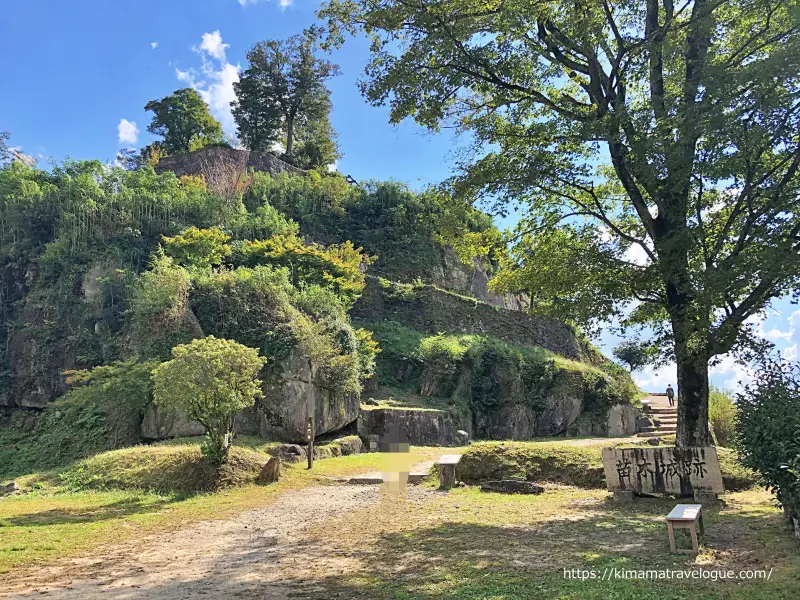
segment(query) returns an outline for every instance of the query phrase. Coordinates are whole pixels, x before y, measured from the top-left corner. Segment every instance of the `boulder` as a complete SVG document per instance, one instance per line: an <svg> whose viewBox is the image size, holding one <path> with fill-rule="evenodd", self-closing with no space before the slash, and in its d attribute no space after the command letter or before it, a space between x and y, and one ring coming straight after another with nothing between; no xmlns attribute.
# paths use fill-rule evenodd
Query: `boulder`
<svg viewBox="0 0 800 600"><path fill-rule="evenodd" d="M363 447L363 441L357 436L349 436L336 441L337 444L341 450L341 455L345 456L357 454L361 454Z"/></svg>
<svg viewBox="0 0 800 600"><path fill-rule="evenodd" d="M632 435L637 432L637 420L640 414L638 410L633 406L629 404L615 404L609 409L607 417L607 435L610 437L620 437Z"/></svg>
<svg viewBox="0 0 800 600"><path fill-rule="evenodd" d="M358 419L360 404L358 394L338 394L321 386L318 370L307 357L295 350L281 363L282 373L277 381L264 384L263 395L258 411L242 414L251 414L254 421L247 425L243 424L241 430L253 429L261 437L297 443L305 441L307 421L308 417L314 415L315 436L337 431Z"/></svg>
<svg viewBox="0 0 800 600"><path fill-rule="evenodd" d="M633 435L641 429L638 423L641 417L640 411L634 406L627 404L614 404L604 412L595 412L585 413L580 416L569 430L570 435L583 436L593 436L624 437Z"/></svg>
<svg viewBox="0 0 800 600"><path fill-rule="evenodd" d="M282 462L296 463L306 460L307 456L306 449L296 444L284 444L269 450L269 454L274 457L278 457Z"/></svg>
<svg viewBox="0 0 800 600"><path fill-rule="evenodd" d="M257 484L264 485L276 482L279 480L281 473L281 459L275 455L264 465L257 479Z"/></svg>
<svg viewBox="0 0 800 600"><path fill-rule="evenodd" d="M10 483L0 486L0 496L10 494L19 490L20 489L16 482L12 481Z"/></svg>
<svg viewBox="0 0 800 600"><path fill-rule="evenodd" d="M461 446L468 445L470 441L470 436L468 432L463 430L458 430L455 434L456 445Z"/></svg>
<svg viewBox="0 0 800 600"><path fill-rule="evenodd" d="M518 494L540 494L544 492L544 487L528 481L510 480L499 480L497 481L487 481L481 483L481 491Z"/></svg>
<svg viewBox="0 0 800 600"><path fill-rule="evenodd" d="M643 416L636 419L636 425L639 430L649 427L653 427L653 420Z"/></svg>

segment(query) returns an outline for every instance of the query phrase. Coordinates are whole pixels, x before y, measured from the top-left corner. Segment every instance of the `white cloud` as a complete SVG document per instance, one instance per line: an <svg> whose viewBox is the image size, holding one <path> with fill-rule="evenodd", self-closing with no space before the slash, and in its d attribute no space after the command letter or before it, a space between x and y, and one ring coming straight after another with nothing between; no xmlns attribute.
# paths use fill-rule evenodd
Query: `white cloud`
<svg viewBox="0 0 800 600"><path fill-rule="evenodd" d="M199 50L222 62L226 61L226 49L230 47L229 44L224 44L219 30L217 30L212 33L205 33L204 32Z"/></svg>
<svg viewBox="0 0 800 600"><path fill-rule="evenodd" d="M135 122L127 121L129 120L122 118L118 125L118 139L120 144L136 144L137 142L139 130Z"/></svg>
<svg viewBox="0 0 800 600"><path fill-rule="evenodd" d="M732 355L723 355L718 363L710 368L710 376L727 376L722 387L736 391L744 385L751 382L754 376L754 370L748 366L738 363Z"/></svg>
<svg viewBox="0 0 800 600"><path fill-rule="evenodd" d="M784 360L791 361L795 361L798 356L798 345L796 342L794 345L786 347L783 351L782 355Z"/></svg>
<svg viewBox="0 0 800 600"><path fill-rule="evenodd" d="M795 330L792 326L788 331L784 332L781 331L776 328L771 329L770 331L766 332L765 337L770 340L776 341L782 339L788 341L794 336Z"/></svg>
<svg viewBox="0 0 800 600"><path fill-rule="evenodd" d="M231 134L235 132L235 122L232 115L230 103L237 98L232 84L239 82L240 65L229 63L226 58L226 50L230 46L223 43L221 34L218 30L210 34L204 33L199 47L192 49L201 56L202 63L200 74L193 68L183 71L176 68L176 77L197 91L209 106L212 113L220 122L227 133Z"/></svg>
<svg viewBox="0 0 800 600"><path fill-rule="evenodd" d="M660 393L665 391L669 383L676 388L677 380L677 368L675 364L671 363L658 368L648 365L640 372L632 374L637 386L644 391Z"/></svg>
<svg viewBox="0 0 800 600"><path fill-rule="evenodd" d="M158 47L158 43L156 42L151 42L150 44L152 49L156 49Z"/></svg>
<svg viewBox="0 0 800 600"><path fill-rule="evenodd" d="M241 6L245 7L251 5L255 5L263 0L238 0L238 2ZM280 7L284 9L289 6L293 4L294 0L279 0Z"/></svg>
<svg viewBox="0 0 800 600"><path fill-rule="evenodd" d="M631 263L642 266L650 265L650 259L643 247L638 244L632 244L624 254L623 259Z"/></svg>

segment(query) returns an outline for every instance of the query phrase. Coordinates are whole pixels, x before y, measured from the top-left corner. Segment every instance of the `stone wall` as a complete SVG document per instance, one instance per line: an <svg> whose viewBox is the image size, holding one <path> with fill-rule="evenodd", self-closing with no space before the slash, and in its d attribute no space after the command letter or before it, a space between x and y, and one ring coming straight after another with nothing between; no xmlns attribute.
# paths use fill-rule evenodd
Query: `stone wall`
<svg viewBox="0 0 800 600"><path fill-rule="evenodd" d="M386 429L390 424L396 424L405 432L411 445L438 446L449 446L456 445L456 431L461 430L467 431L472 438L470 420L468 416L459 416L443 411L433 410L385 408L362 408L358 418L358 434L363 438L369 435L383 436Z"/></svg>
<svg viewBox="0 0 800 600"><path fill-rule="evenodd" d="M162 173L168 171L174 172L176 176L195 175L213 176L221 171L227 174L233 173L244 174L249 170L262 171L273 175L280 173L302 173L303 171L283 161L269 153L223 147L211 147L188 153L165 157L161 159L155 167L156 173Z"/></svg>
<svg viewBox="0 0 800 600"><path fill-rule="evenodd" d="M386 285L384 280L369 276L362 296L351 311L352 316L365 322L376 322L391 319L416 330L433 334L441 332L486 335L500 339L509 343L542 347L562 356L592 364L601 364L607 360L598 352L576 337L572 329L556 319L504 309L429 286L412 287L395 284Z"/></svg>

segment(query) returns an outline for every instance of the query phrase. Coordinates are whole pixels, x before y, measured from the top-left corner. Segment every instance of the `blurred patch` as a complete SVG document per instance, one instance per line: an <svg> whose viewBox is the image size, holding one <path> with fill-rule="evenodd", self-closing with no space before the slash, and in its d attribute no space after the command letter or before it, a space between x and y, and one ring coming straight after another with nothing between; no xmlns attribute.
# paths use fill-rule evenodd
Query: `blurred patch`
<svg viewBox="0 0 800 600"><path fill-rule="evenodd" d="M381 472L384 488L391 499L396 500L406 489L412 462L408 438L404 430L398 424L389 424L386 429L380 445L380 452L384 455L381 462Z"/></svg>

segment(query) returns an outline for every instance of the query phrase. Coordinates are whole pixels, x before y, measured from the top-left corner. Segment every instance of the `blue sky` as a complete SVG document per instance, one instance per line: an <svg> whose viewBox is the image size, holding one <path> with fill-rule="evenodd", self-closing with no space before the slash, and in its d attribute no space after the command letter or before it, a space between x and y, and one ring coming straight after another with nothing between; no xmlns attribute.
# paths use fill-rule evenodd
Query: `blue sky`
<svg viewBox="0 0 800 600"><path fill-rule="evenodd" d="M11 144L44 163L65 158L113 160L119 148L146 145L151 139L146 129L151 117L142 109L149 100L165 96L176 89L192 85L201 92L227 130L234 133L228 106L233 96L232 86L249 47L259 40L291 36L313 23L319 0L142 0L115 2L104 0L4 0L0 13L0 55L5 58L0 74L4 93L0 94L0 129L12 132ZM367 106L355 85L369 56L365 39L349 41L333 58L344 74L331 82L334 106L333 120L344 156L338 168L359 180L394 178L418 187L439 181L451 174L454 140L450 133L431 135L411 123L389 126L387 108ZM800 311L782 299L757 324L764 336L774 341L787 358L796 358L800 339ZM727 358L712 370L712 382L731 388L748 379L747 371ZM655 392L677 382L673 366L636 375L643 388ZM607 331L600 340L607 355L618 340Z"/></svg>

